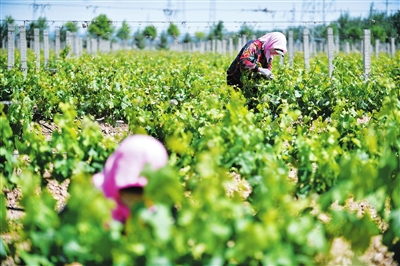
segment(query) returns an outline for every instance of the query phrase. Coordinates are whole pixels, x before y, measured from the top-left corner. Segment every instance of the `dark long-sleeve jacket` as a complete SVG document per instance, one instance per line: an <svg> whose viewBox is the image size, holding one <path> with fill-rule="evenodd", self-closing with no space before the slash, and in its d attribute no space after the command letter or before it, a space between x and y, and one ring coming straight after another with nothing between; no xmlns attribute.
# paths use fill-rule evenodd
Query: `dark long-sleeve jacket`
<svg viewBox="0 0 400 266"><path fill-rule="evenodd" d="M227 71L227 85L235 85L241 88L243 84L240 79L243 74L251 74L251 72L258 72L259 67L271 69L272 56L267 60L264 52L262 46L263 46L263 42L257 39L258 40L252 40L246 43L240 51L233 62L231 64Z"/></svg>

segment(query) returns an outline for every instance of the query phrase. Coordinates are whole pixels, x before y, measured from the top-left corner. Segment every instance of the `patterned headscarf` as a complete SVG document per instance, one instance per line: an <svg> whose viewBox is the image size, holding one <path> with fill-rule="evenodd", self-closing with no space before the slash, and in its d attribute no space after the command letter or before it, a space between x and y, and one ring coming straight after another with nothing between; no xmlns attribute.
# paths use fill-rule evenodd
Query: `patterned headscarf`
<svg viewBox="0 0 400 266"><path fill-rule="evenodd" d="M258 39L263 42L263 48L265 52L269 51L271 49L279 49L283 51L283 53L287 53L287 43L285 35L279 32L270 32L272 33L268 33Z"/></svg>

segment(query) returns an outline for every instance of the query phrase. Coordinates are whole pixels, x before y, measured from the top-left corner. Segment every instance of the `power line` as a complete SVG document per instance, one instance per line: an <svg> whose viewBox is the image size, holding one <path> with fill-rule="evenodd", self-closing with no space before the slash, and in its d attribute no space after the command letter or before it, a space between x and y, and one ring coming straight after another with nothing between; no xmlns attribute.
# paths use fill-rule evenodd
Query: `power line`
<svg viewBox="0 0 400 266"><path fill-rule="evenodd" d="M182 9L162 8L142 7L120 6L113 6L91 5L76 3L74 3L74 7L78 6L83 7L87 9L92 8L101 8L121 10L137 10L144 11L142 10L157 11L183 12L186 11L210 11L210 8L188 8ZM218 8L218 12L263 12L267 13L276 12L293 12L293 9L288 10L284 9L280 9L270 10L268 8L248 9ZM71 4L54 3L50 4L32 4L9 2L5 2L0 3L3 5L24 6L30 6L36 9L43 8L49 9L54 6L55 7L59 6L62 7L71 7ZM309 13L319 13L322 11L303 10L298 12L300 13L304 12ZM352 9L352 11L357 12L367 12L371 9L358 9L356 10ZM341 10L329 10L329 12L344 12ZM385 14L386 10L384 10L372 10L375 11L380 11ZM399 3L395 1L389 1L388 3ZM389 10L393 12L399 11L395 9ZM210 6L215 6L215 1L212 5L210 2ZM216 0L209 0L214 1Z"/></svg>
<svg viewBox="0 0 400 266"><path fill-rule="evenodd" d="M172 20L168 21L160 20L110 20L109 23L120 23L124 22L131 23L148 23L167 24L171 23L184 24L188 24L190 23L195 24L199 23L210 24L214 24L217 22L211 22L208 20L198 20L194 21L180 20ZM234 20L228 21L226 20L222 22L225 24L252 23L258 24L281 23L285 23L289 24L296 23L323 23L324 20L269 20L256 21L248 20ZM47 22L52 24L59 23L73 22L78 23L97 23L90 20L47 20ZM16 22L20 22L24 23L37 21L39 20L32 20L29 19L25 20L13 20ZM369 20L361 20L361 22L368 23L378 23L374 20ZM384 20L384 22L400 22L396 20ZM6 19L0 19L0 22L9 21ZM327 22L336 22L336 20L326 21Z"/></svg>

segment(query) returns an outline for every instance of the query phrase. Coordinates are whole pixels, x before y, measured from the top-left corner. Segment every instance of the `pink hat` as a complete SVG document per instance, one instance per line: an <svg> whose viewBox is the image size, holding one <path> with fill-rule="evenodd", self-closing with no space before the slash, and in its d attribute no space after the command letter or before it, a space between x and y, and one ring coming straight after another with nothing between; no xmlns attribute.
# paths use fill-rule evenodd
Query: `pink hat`
<svg viewBox="0 0 400 266"><path fill-rule="evenodd" d="M165 166L168 160L168 154L163 144L154 138L146 135L135 135L129 137L122 141L113 154L110 155L105 164L103 171L94 175L93 178L93 182L95 186L101 189L106 197L114 199L118 204L117 208L113 213L113 217L120 221L124 220L125 216L129 215L129 209L121 205L119 198L119 190L123 188L132 187L144 187L148 182L147 178L139 175L147 163L155 170L164 166ZM126 210L117 210L121 208ZM120 216L116 214L120 212Z"/></svg>

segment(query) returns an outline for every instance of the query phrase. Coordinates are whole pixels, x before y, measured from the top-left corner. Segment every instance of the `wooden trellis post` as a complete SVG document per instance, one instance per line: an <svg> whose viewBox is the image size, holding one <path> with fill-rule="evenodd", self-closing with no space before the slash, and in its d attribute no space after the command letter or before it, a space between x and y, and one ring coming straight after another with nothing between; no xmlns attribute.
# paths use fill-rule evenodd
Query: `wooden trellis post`
<svg viewBox="0 0 400 266"><path fill-rule="evenodd" d="M92 54L97 54L98 50L98 47L97 40L98 39L94 38L92 39L91 40L91 50Z"/></svg>
<svg viewBox="0 0 400 266"><path fill-rule="evenodd" d="M334 51L333 34L333 29L329 27L328 30L328 43L327 47L328 53L328 63L329 73L329 77L332 77L333 70L334 68L333 63L334 55Z"/></svg>
<svg viewBox="0 0 400 266"><path fill-rule="evenodd" d="M229 51L229 54L232 58L233 54L233 48L234 50L233 45L233 39L231 38L229 38L228 46L229 48L228 47Z"/></svg>
<svg viewBox="0 0 400 266"><path fill-rule="evenodd" d="M72 36L73 36L73 53L75 57L79 57L80 55L80 48L78 34L76 31Z"/></svg>
<svg viewBox="0 0 400 266"><path fill-rule="evenodd" d="M288 40L289 44L288 45L289 61L289 64L292 65L293 65L294 55L294 44L293 35L293 31L289 31L289 35Z"/></svg>
<svg viewBox="0 0 400 266"><path fill-rule="evenodd" d="M227 40L223 39L222 42L222 47L221 51L223 55L226 55L227 51Z"/></svg>
<svg viewBox="0 0 400 266"><path fill-rule="evenodd" d="M8 63L8 70L12 69L14 66L14 58L15 40L14 42L15 26L12 24L8 24Z"/></svg>
<svg viewBox="0 0 400 266"><path fill-rule="evenodd" d="M282 66L284 63L284 57L279 56L280 61L279 59L279 61ZM286 32L282 33L285 35L286 38ZM254 38L252 39L256 39L255 35L254 37L253 35Z"/></svg>
<svg viewBox="0 0 400 266"><path fill-rule="evenodd" d="M393 36L391 39L391 56L394 57L395 55L396 48L395 45L395 39Z"/></svg>
<svg viewBox="0 0 400 266"><path fill-rule="evenodd" d="M238 37L238 49L236 50L240 51L240 50L244 45L242 41L242 38L240 37Z"/></svg>
<svg viewBox="0 0 400 266"><path fill-rule="evenodd" d="M26 77L27 73L27 45L26 34L26 30L25 26L20 26L20 49L21 65L21 69L24 73L24 77Z"/></svg>
<svg viewBox="0 0 400 266"><path fill-rule="evenodd" d="M47 67L49 60L49 45L48 30L44 30L43 33L44 49L44 66Z"/></svg>
<svg viewBox="0 0 400 266"><path fill-rule="evenodd" d="M242 40L243 46L247 43L248 39L247 41L247 36L246 35L242 35Z"/></svg>
<svg viewBox="0 0 400 266"><path fill-rule="evenodd" d="M39 30L40 29L36 28L34 30L34 51L36 58L36 68L40 68L40 41Z"/></svg>
<svg viewBox="0 0 400 266"><path fill-rule="evenodd" d="M222 41L220 40L216 40L216 51L218 54L222 54Z"/></svg>
<svg viewBox="0 0 400 266"><path fill-rule="evenodd" d="M216 53L216 40L214 39L212 40L211 41L211 49L212 53Z"/></svg>
<svg viewBox="0 0 400 266"><path fill-rule="evenodd" d="M370 41L371 40L370 35L370 30L368 29L364 29L363 32L363 53L364 71L364 76L365 80L368 80L368 76L370 71L370 60L371 62L370 55L370 50L371 46Z"/></svg>
<svg viewBox="0 0 400 266"><path fill-rule="evenodd" d="M66 31L66 47L70 48L69 49L69 51L67 57L71 57L73 47L72 46L72 38L71 33L70 31Z"/></svg>
<svg viewBox="0 0 400 266"><path fill-rule="evenodd" d="M86 52L87 54L91 54L91 38L89 37L87 37L86 42Z"/></svg>
<svg viewBox="0 0 400 266"><path fill-rule="evenodd" d="M58 27L55 31L55 53L57 59L59 57L60 49L60 30Z"/></svg>
<svg viewBox="0 0 400 266"><path fill-rule="evenodd" d="M200 41L200 51L201 53L205 53L206 51L206 44L203 40L201 43Z"/></svg>
<svg viewBox="0 0 400 266"><path fill-rule="evenodd" d="M303 32L303 39L304 59L305 69L308 71L310 67L310 63L309 48L309 33L308 29L304 29Z"/></svg>
<svg viewBox="0 0 400 266"><path fill-rule="evenodd" d="M344 49L346 54L349 54L350 52L350 46L349 42L345 42L345 49Z"/></svg>

